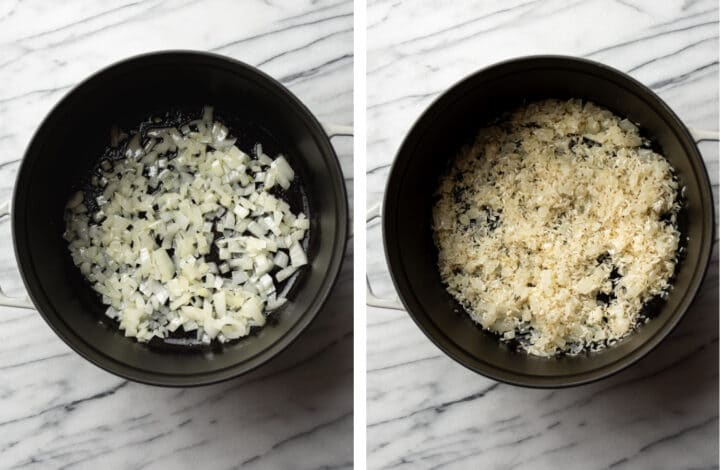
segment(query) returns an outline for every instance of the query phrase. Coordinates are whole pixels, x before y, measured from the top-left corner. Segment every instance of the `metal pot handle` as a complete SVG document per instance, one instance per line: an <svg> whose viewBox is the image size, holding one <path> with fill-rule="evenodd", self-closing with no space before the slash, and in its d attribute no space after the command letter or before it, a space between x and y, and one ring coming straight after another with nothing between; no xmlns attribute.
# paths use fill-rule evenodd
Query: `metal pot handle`
<svg viewBox="0 0 720 470"><path fill-rule="evenodd" d="M689 130L692 136L696 142L705 141L716 141L720 140L720 131L715 131L699 129L691 128Z"/></svg>
<svg viewBox="0 0 720 470"><path fill-rule="evenodd" d="M366 302L368 306L390 309L401 310L405 310L404 306L397 299L386 299L378 297L373 291L371 286L369 278L366 273ZM377 218L381 218L381 203L377 203L368 210L366 218L366 224Z"/></svg>
<svg viewBox="0 0 720 470"><path fill-rule="evenodd" d="M322 123L322 126L330 139L337 136L354 136L354 131L352 126L341 125L337 124L327 123Z"/></svg>
<svg viewBox="0 0 720 470"><path fill-rule="evenodd" d="M337 124L327 123L321 123L322 126L329 139L340 136L345 136L354 137L354 130L352 126L341 125ZM348 240L352 239L353 235L353 228L352 224L350 224L347 238Z"/></svg>
<svg viewBox="0 0 720 470"><path fill-rule="evenodd" d="M32 302L27 296L21 297L11 297L6 295L0 285L0 306L24 308L31 309L36 309ZM0 204L0 218L10 215L11 201L7 199L4 203Z"/></svg>

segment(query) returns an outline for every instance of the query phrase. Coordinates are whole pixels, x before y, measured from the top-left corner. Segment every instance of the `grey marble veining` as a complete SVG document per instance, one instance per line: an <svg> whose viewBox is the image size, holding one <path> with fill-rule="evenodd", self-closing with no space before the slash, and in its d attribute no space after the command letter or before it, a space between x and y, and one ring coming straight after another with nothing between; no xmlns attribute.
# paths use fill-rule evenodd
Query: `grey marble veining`
<svg viewBox="0 0 720 470"><path fill-rule="evenodd" d="M350 243L339 280L325 310L296 343L269 364L251 374L223 384L192 389L164 389L128 383L93 366L71 351L34 311L0 307L0 468L237 468L351 468L353 443L352 248ZM351 1L174 0L118 1L65 0L0 0L0 173L0 201L10 197L19 158L41 120L70 87L97 70L120 59L143 52L164 49L212 50L255 65L287 85L322 121L352 125L353 6ZM12 295L24 292L15 265L7 219L0 220L0 284ZM352 139L343 137L334 139L352 199Z"/></svg>
<svg viewBox="0 0 720 470"><path fill-rule="evenodd" d="M677 331L639 364L609 379L573 389L545 391L513 387L478 376L449 359L422 334L405 312L368 308L367 356L368 468L599 469L669 469L718 468L718 256L716 243L713 261L698 298ZM367 194L369 205L381 200L391 161L409 127L434 98L466 75L489 64L517 56L546 53L575 55L595 59L627 72L655 90L690 127L718 130L718 5L714 0L656 2L648 0L591 1L530 0L454 2L371 0L368 7ZM383 255L380 230L377 221L369 226L367 245L368 272L374 289L385 297L395 296ZM718 200L718 142L701 142L700 147L710 173L716 204Z"/></svg>

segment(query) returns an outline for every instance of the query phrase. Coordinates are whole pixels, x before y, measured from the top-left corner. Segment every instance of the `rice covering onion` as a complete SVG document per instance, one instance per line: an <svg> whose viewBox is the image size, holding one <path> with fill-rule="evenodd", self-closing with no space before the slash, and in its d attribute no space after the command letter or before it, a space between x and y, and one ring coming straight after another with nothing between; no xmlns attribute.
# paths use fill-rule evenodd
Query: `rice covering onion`
<svg viewBox="0 0 720 470"><path fill-rule="evenodd" d="M279 285L309 262L302 244L309 229L309 222L304 213L294 214L287 202L268 191L276 186L289 189L296 174L282 154L272 158L264 153L261 144L255 146L253 158L240 150L224 125L214 120L212 107L204 107L203 117L179 127L152 128L129 137L114 130L112 144L125 146L120 159L105 159L91 181L92 191L73 193L66 205L64 234L74 263L108 307L106 314L117 321L124 334L144 342L156 337L164 338L181 327L187 332L195 330L197 339L209 343L213 338L222 342L248 335L251 327L264 326L267 312L284 306L286 299L278 294Z"/></svg>
<svg viewBox="0 0 720 470"><path fill-rule="evenodd" d="M544 100L516 110L508 117L480 130L474 143L459 152L448 174L441 178L433 211L433 230L438 252L440 274L450 293L464 306L473 320L535 356L575 354L612 345L650 318L643 314L643 307L655 297L667 297L681 248L677 219L681 206L678 195L683 192L668 161L650 148L650 142L642 138L635 124L589 102Z"/></svg>

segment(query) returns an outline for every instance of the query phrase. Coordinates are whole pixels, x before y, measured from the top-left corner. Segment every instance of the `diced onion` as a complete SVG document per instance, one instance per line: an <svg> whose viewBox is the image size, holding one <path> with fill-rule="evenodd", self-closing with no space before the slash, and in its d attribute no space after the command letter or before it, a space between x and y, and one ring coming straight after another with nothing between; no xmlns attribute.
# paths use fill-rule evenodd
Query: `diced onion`
<svg viewBox="0 0 720 470"><path fill-rule="evenodd" d="M289 259L288 255L284 252L282 251L278 251L275 256L274 259L274 264L280 268L284 268L288 266Z"/></svg>
<svg viewBox="0 0 720 470"><path fill-rule="evenodd" d="M305 253L299 242L295 241L289 248L289 252L291 261L291 265L297 267L305 265L308 261Z"/></svg>
<svg viewBox="0 0 720 470"><path fill-rule="evenodd" d="M297 269L297 267L292 265L282 269L275 274L275 278L277 282L282 282L284 281L292 275Z"/></svg>
<svg viewBox="0 0 720 470"><path fill-rule="evenodd" d="M287 302L276 284L286 280L308 261L301 244L310 226L305 214L292 214L289 204L268 192L276 183L287 190L296 174L283 155L273 159L257 144L252 159L237 147L226 126L214 120L212 107L204 107L202 118L178 127L154 127L127 134L116 128L111 133L111 145L123 152L124 159L102 160L99 171L90 181L97 191L90 193L76 192L67 200L65 217L66 231L62 236L67 240L72 259L108 307L105 315L117 320L125 335L146 342L156 336L162 338L182 327L185 332L194 331L198 340L207 343L214 339L222 342L248 335L251 327L264 326L266 312L278 309ZM219 265L207 259L214 252L221 261ZM88 197L91 205L83 204Z"/></svg>

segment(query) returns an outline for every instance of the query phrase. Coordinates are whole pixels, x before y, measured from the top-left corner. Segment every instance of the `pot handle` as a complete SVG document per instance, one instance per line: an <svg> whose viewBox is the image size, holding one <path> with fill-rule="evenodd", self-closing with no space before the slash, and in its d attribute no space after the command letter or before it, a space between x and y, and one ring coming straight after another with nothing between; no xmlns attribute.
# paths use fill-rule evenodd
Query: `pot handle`
<svg viewBox="0 0 720 470"><path fill-rule="evenodd" d="M11 297L6 295L0 285L0 306L33 309L35 308L32 302L27 296L21 297ZM0 218L10 215L11 201L7 199L4 203L0 204Z"/></svg>
<svg viewBox="0 0 720 470"><path fill-rule="evenodd" d="M330 139L337 136L354 136L354 130L352 126L341 125L337 124L327 123L322 123L322 126Z"/></svg>
<svg viewBox="0 0 720 470"><path fill-rule="evenodd" d="M691 128L689 130L692 136L696 142L705 141L716 141L720 140L720 131L705 130L701 129Z"/></svg>
<svg viewBox="0 0 720 470"><path fill-rule="evenodd" d="M320 124L323 128L329 139L340 136L354 137L354 128L351 126L349 126L324 122ZM348 241L353 237L352 224L350 224L348 235Z"/></svg>
<svg viewBox="0 0 720 470"><path fill-rule="evenodd" d="M366 295L367 297L366 302L368 306L390 309L401 310L405 310L404 306L397 299L386 299L376 296L372 289L369 277L366 275ZM381 218L381 203L378 203L372 206L367 212L366 223L368 223L377 218Z"/></svg>

